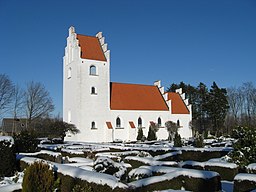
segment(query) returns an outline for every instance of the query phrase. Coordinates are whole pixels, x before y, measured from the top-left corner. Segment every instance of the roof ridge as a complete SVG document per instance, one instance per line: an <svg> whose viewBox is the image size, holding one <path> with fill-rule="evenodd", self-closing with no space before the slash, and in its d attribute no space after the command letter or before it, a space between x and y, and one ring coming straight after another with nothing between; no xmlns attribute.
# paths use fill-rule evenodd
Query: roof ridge
<svg viewBox="0 0 256 192"><path fill-rule="evenodd" d="M90 35L78 34L77 32L77 35L89 37L93 38L97 38L98 37Z"/></svg>
<svg viewBox="0 0 256 192"><path fill-rule="evenodd" d="M142 84L130 83L116 82L111 82L109 83L119 84L132 85L143 86L145 86L158 87L154 85Z"/></svg>

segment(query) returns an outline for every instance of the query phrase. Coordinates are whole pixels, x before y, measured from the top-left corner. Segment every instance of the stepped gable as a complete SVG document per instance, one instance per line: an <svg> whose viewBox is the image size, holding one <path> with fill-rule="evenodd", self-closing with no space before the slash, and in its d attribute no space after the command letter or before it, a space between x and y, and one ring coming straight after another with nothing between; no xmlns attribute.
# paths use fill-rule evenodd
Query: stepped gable
<svg viewBox="0 0 256 192"><path fill-rule="evenodd" d="M77 33L77 38L79 42L79 46L81 47L81 58L86 59L96 60L101 61L107 61L101 45L98 38L97 37L89 36L78 34Z"/></svg>

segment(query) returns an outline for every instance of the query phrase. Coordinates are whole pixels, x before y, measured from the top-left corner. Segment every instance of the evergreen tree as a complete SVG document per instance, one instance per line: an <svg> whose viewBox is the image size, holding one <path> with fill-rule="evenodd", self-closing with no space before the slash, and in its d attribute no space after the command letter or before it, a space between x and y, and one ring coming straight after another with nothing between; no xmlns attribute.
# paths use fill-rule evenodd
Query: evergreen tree
<svg viewBox="0 0 256 192"><path fill-rule="evenodd" d="M43 191L48 192L53 191L54 181L54 175L52 170L50 170L50 166L48 164L41 162L35 162L26 168L24 175L22 186L22 192L36 192Z"/></svg>
<svg viewBox="0 0 256 192"><path fill-rule="evenodd" d="M244 127L238 126L237 128L233 130L232 135L233 138L237 139L234 145L233 146L234 150L228 155L232 158L232 161L240 166L240 168L244 169L246 165L256 162L256 128L248 127Z"/></svg>
<svg viewBox="0 0 256 192"><path fill-rule="evenodd" d="M207 106L210 119L212 124L213 130L214 133L218 132L222 132L224 125L225 118L227 114L229 108L226 89L221 88L220 89L214 81L212 85L210 90L208 102L208 106Z"/></svg>
<svg viewBox="0 0 256 192"><path fill-rule="evenodd" d="M147 139L148 141L157 140L156 133L158 129L157 130L157 125L155 123L151 123L150 127L149 128L148 135Z"/></svg>
<svg viewBox="0 0 256 192"><path fill-rule="evenodd" d="M176 132L174 139L174 147L182 147L182 145L181 136Z"/></svg>
<svg viewBox="0 0 256 192"><path fill-rule="evenodd" d="M198 148L204 147L204 143L203 136L200 134L196 134L196 136L194 142L195 147L200 147Z"/></svg>
<svg viewBox="0 0 256 192"><path fill-rule="evenodd" d="M0 141L0 174L0 178L5 176L9 176L13 175L14 172L16 168L15 163L16 165L16 156L14 146L10 141L9 141L4 140Z"/></svg>
<svg viewBox="0 0 256 192"><path fill-rule="evenodd" d="M208 118L207 106L208 100L208 90L206 85L201 82L200 82L197 88L198 92L198 98L196 103L197 111L198 109L197 125L199 132L207 131L207 129L209 126L208 121L209 123Z"/></svg>
<svg viewBox="0 0 256 192"><path fill-rule="evenodd" d="M139 127L138 130L137 140L142 140L143 135L143 131L141 127Z"/></svg>

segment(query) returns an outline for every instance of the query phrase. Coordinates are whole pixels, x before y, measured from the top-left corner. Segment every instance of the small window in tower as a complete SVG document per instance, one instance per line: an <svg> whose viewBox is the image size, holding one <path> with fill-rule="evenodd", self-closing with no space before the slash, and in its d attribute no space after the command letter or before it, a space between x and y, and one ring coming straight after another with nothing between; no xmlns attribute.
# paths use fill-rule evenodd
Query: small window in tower
<svg viewBox="0 0 256 192"><path fill-rule="evenodd" d="M96 75L96 67L93 65L91 65L90 68L90 75Z"/></svg>
<svg viewBox="0 0 256 192"><path fill-rule="evenodd" d="M121 126L121 119L118 117L117 116L116 123L116 128L120 128Z"/></svg>
<svg viewBox="0 0 256 192"><path fill-rule="evenodd" d="M162 121L160 117L159 116L157 123L158 121L158 127L161 127L162 125Z"/></svg>
<svg viewBox="0 0 256 192"><path fill-rule="evenodd" d="M93 120L93 122L91 122L91 129L96 129L96 124Z"/></svg>
<svg viewBox="0 0 256 192"><path fill-rule="evenodd" d="M91 87L91 93L92 95L96 95L97 94L96 89L95 87Z"/></svg>
<svg viewBox="0 0 256 192"><path fill-rule="evenodd" d="M140 116L138 119L138 127L142 127L142 120Z"/></svg>
<svg viewBox="0 0 256 192"><path fill-rule="evenodd" d="M70 79L72 74L72 70L70 66L68 70L68 79Z"/></svg>

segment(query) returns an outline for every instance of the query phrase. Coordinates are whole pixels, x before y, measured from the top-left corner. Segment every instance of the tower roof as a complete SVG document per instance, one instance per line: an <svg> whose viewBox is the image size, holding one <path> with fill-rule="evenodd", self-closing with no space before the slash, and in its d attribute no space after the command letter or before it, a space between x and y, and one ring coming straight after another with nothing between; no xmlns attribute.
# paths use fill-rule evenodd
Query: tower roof
<svg viewBox="0 0 256 192"><path fill-rule="evenodd" d="M86 59L96 60L103 61L107 61L98 38L97 37L89 36L88 36L77 34L77 38L79 42L79 46L81 47L81 58Z"/></svg>
<svg viewBox="0 0 256 192"><path fill-rule="evenodd" d="M111 97L110 106L111 110L148 110L163 111L167 111L169 110L167 105L163 97L158 88L159 87L148 85L131 84L117 83L111 83Z"/></svg>

